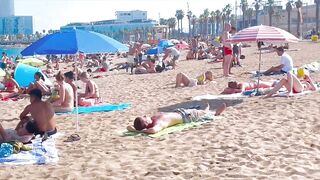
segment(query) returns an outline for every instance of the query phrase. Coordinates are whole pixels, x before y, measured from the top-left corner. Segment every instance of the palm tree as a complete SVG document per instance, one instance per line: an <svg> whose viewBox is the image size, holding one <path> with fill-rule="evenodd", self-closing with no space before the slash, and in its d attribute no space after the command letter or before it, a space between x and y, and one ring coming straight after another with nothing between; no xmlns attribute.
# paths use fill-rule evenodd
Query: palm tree
<svg viewBox="0 0 320 180"><path fill-rule="evenodd" d="M205 9L203 13L204 21L204 32L206 38L208 35L208 22L210 14L208 7L207 9Z"/></svg>
<svg viewBox="0 0 320 180"><path fill-rule="evenodd" d="M314 1L316 4L316 31L318 34L319 30L319 18L320 4L320 0L316 0Z"/></svg>
<svg viewBox="0 0 320 180"><path fill-rule="evenodd" d="M196 15L193 15L191 20L192 28L192 35L194 36L196 32L194 31L196 31L196 27L197 19Z"/></svg>
<svg viewBox="0 0 320 180"><path fill-rule="evenodd" d="M191 29L191 24L192 12L190 11L187 12L188 24L189 34L189 38L190 38L192 34Z"/></svg>
<svg viewBox="0 0 320 180"><path fill-rule="evenodd" d="M251 25L251 21L253 16L253 12L254 12L253 8L248 8L246 15L248 19L248 24L249 28Z"/></svg>
<svg viewBox="0 0 320 180"><path fill-rule="evenodd" d="M183 31L182 26L183 28L182 23L182 21L184 17L184 13L183 10L177 10L176 13L176 15L175 15L178 21L178 29L180 37ZM180 21L180 24L179 23ZM179 27L180 26L180 29Z"/></svg>
<svg viewBox="0 0 320 180"><path fill-rule="evenodd" d="M269 26L272 26L272 17L274 13L274 4L275 4L274 0L268 0L267 3L268 7L269 21Z"/></svg>
<svg viewBox="0 0 320 180"><path fill-rule="evenodd" d="M286 3L286 10L288 14L288 32L291 32L291 13L293 6L293 2L294 1L290 0Z"/></svg>
<svg viewBox="0 0 320 180"><path fill-rule="evenodd" d="M256 21L256 25L258 25L258 14L260 13L258 13L260 9L262 2L262 0L255 0L254 5L255 11Z"/></svg>
<svg viewBox="0 0 320 180"><path fill-rule="evenodd" d="M233 14L231 14L230 18L231 24L232 26L237 27L236 22L236 16Z"/></svg>
<svg viewBox="0 0 320 180"><path fill-rule="evenodd" d="M160 18L159 23L161 25L168 25L168 20L163 18Z"/></svg>
<svg viewBox="0 0 320 180"><path fill-rule="evenodd" d="M242 16L243 20L242 24L242 28L245 28L245 15L248 8L248 4L247 0L241 0L241 3L240 4L243 15Z"/></svg>
<svg viewBox="0 0 320 180"><path fill-rule="evenodd" d="M302 21L302 15L301 17L302 13L301 15L302 11L302 8L303 4L301 0L297 0L295 3L295 5L298 11L297 12L297 20L298 18L297 25L297 34L299 38L302 32L300 32L300 29Z"/></svg>
<svg viewBox="0 0 320 180"><path fill-rule="evenodd" d="M204 24L204 16L202 13L199 17L199 21L198 19L199 25L199 32L202 37L204 34L204 26L203 28Z"/></svg>
<svg viewBox="0 0 320 180"><path fill-rule="evenodd" d="M214 11L211 11L210 13L210 17L209 21L210 19L211 29L211 35L214 36L215 34L215 21L216 15Z"/></svg>
<svg viewBox="0 0 320 180"><path fill-rule="evenodd" d="M172 37L172 35L177 23L176 18L173 17L168 19L169 33L169 37L170 35L170 33Z"/></svg>
<svg viewBox="0 0 320 180"><path fill-rule="evenodd" d="M215 12L216 16L216 35L218 35L220 30L219 27L220 29L221 18L222 20L222 14L220 10L216 10Z"/></svg>
<svg viewBox="0 0 320 180"><path fill-rule="evenodd" d="M228 22L230 21L230 16L232 12L232 8L231 4L227 4L223 9L224 14L225 12L225 17Z"/></svg>

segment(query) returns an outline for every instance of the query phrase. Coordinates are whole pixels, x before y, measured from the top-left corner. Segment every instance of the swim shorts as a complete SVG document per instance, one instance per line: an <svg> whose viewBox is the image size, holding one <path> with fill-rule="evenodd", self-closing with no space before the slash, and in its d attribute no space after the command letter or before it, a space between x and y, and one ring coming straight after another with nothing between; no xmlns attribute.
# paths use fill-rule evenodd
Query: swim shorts
<svg viewBox="0 0 320 180"><path fill-rule="evenodd" d="M40 131L35 121L31 120L27 122L26 126L26 130L30 133L35 134L33 135L38 135L38 134L42 136L42 135L47 134L49 136L50 136L56 133L57 131L57 129L55 129L51 131L46 132Z"/></svg>
<svg viewBox="0 0 320 180"><path fill-rule="evenodd" d="M200 120L200 118L198 114L198 111L195 109L190 109L178 108L180 109L176 109L175 112L179 113L181 116L184 123L196 122Z"/></svg>
<svg viewBox="0 0 320 180"><path fill-rule="evenodd" d="M232 49L228 47L225 47L224 45L223 50L225 56L228 55L232 55Z"/></svg>

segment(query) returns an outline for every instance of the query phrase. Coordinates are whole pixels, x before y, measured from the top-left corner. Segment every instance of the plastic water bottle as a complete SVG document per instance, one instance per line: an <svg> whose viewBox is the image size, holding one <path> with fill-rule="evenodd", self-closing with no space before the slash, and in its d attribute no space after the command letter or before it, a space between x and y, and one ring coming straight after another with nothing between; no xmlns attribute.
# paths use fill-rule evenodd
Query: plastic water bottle
<svg viewBox="0 0 320 180"><path fill-rule="evenodd" d="M0 158L6 157L10 156L13 152L13 146L10 144L6 143L2 143L0 147Z"/></svg>

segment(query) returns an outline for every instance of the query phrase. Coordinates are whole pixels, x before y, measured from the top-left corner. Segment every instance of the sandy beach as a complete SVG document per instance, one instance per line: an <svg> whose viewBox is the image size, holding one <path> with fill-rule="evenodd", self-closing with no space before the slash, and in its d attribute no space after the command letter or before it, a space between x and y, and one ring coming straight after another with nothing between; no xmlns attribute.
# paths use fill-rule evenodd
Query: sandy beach
<svg viewBox="0 0 320 180"><path fill-rule="evenodd" d="M229 80L246 81L253 80L252 75L245 73L258 70L258 56L255 43L251 47L242 49L246 59L242 61L243 67L232 68L234 76L230 78L222 77L221 63L209 64L205 61L180 61L176 70L172 70L157 74L130 75L124 71L113 72L102 78L94 80L100 88L102 96L105 102L115 104L129 102L132 108L122 111L118 111L85 115L79 115L80 125L80 130L76 132L75 123L75 116L57 116L58 130L65 135L56 140L60 161L55 165L2 166L0 170L0 179L17 179L21 178L36 179L221 179L318 179L320 175L320 92L290 98L280 97L265 99L258 97L228 100L191 101L191 98L199 95L210 94L215 95L220 93L227 85ZM221 118L198 127L167 135L159 138L139 137L121 137L121 133L125 130L126 126L132 124L134 118L140 115L151 115L158 111L171 111L177 107L188 107L199 104L203 109L207 101L214 110L220 103L225 102L228 107ZM290 45L290 49L297 49L297 51L287 51L294 58L294 66L298 67L304 64L320 60L319 55L320 43L301 42ZM216 82L201 86L182 88L175 88L175 75L181 71L191 77L195 77L206 70L212 70ZM0 102L1 106L0 113L2 115L1 122L4 127L13 127L17 124L19 114L28 103L28 98L17 102ZM266 69L271 66L279 64L279 57L274 53L262 54L262 69ZM62 142L72 133L78 133L82 140L70 143ZM313 80L320 81L320 73L312 73ZM280 75L270 77L262 77L263 81L282 77Z"/></svg>

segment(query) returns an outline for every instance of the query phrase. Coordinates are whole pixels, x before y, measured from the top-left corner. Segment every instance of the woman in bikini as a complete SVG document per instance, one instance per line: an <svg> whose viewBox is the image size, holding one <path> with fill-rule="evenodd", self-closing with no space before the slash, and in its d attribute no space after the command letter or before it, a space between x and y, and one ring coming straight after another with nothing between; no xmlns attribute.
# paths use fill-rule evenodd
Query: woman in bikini
<svg viewBox="0 0 320 180"><path fill-rule="evenodd" d="M316 89L317 89L315 84L308 74L309 73L302 73L304 74L300 77L298 77L290 72L288 72L286 78L281 79L279 83L275 85L275 87L264 97L266 98L271 97L275 94L283 87L285 87L286 88L288 92L287 95L288 97L293 96L294 93L300 93L304 91L316 91Z"/></svg>
<svg viewBox="0 0 320 180"><path fill-rule="evenodd" d="M259 87L257 82L248 82L250 83L244 82L239 82L241 83L234 81L230 81L232 82L228 82L228 87L220 94L228 94L241 93L247 91L253 90L259 88L265 89L269 89L273 87L274 86L276 81L272 82L268 82L260 81L259 83Z"/></svg>
<svg viewBox="0 0 320 180"><path fill-rule="evenodd" d="M26 89L26 93L29 93L31 90L36 89L40 89L43 95L46 95L50 94L50 89L46 86L44 81L45 81L43 74L39 72L36 72L34 76L35 80L35 83L30 83L29 87Z"/></svg>
<svg viewBox="0 0 320 180"><path fill-rule="evenodd" d="M4 78L4 83L5 89L1 91L0 90L1 94L0 92L0 98L3 99L11 98L18 95L19 90L20 88L18 84L13 78L13 74L10 74L8 72Z"/></svg>
<svg viewBox="0 0 320 180"><path fill-rule="evenodd" d="M190 78L186 75L183 73L178 73L176 77L176 87L191 87L199 85L203 85L208 81L213 81L213 75L211 71L206 71L206 72L197 77L196 79Z"/></svg>
<svg viewBox="0 0 320 180"><path fill-rule="evenodd" d="M86 85L85 89L85 93L79 93L78 98L79 96L79 105L82 106L91 106L95 104L100 103L100 97L99 90L97 84L93 81L89 79L89 76L87 72L82 72L79 77L81 81L85 83Z"/></svg>

